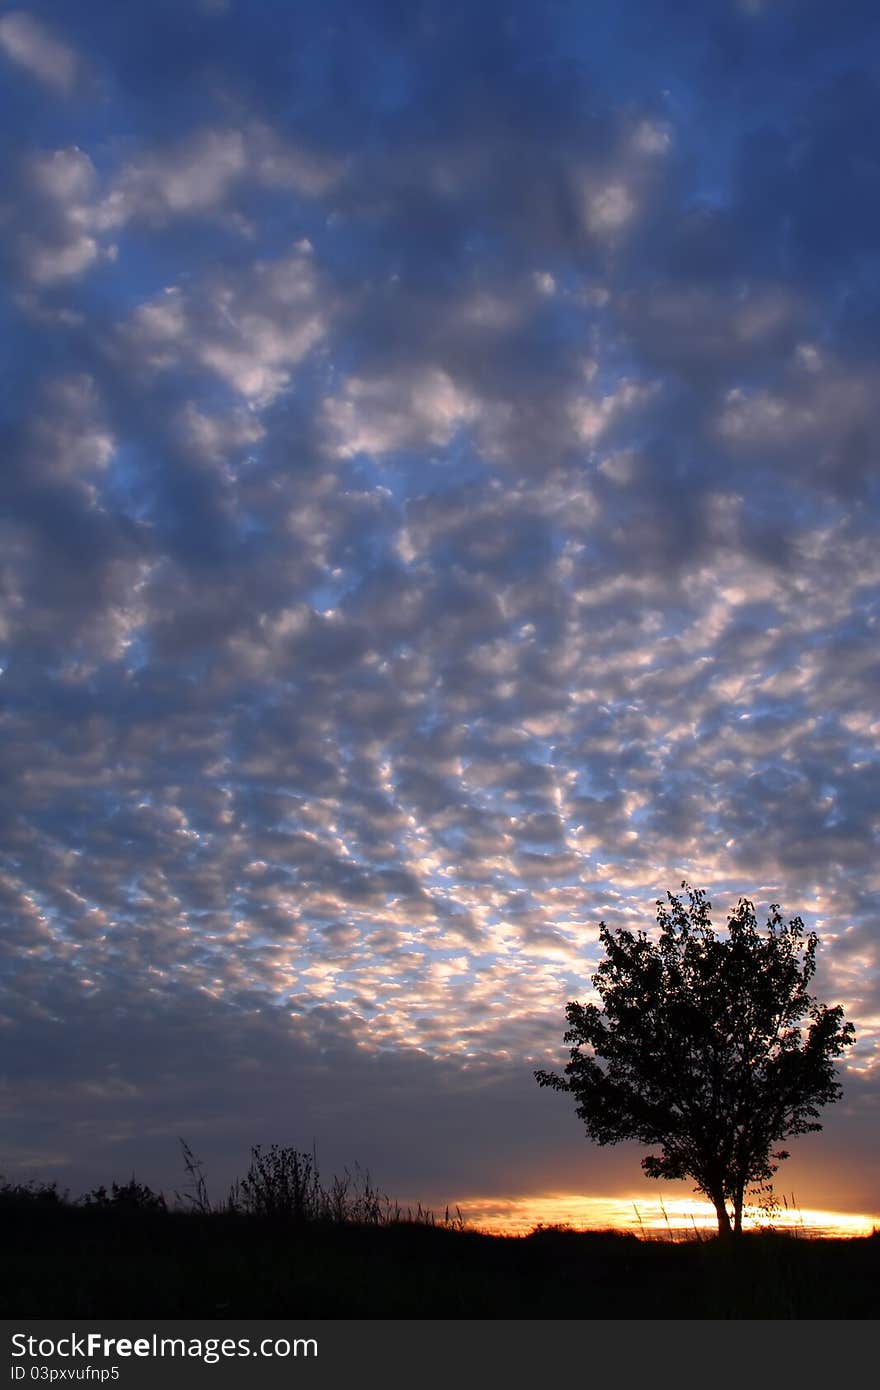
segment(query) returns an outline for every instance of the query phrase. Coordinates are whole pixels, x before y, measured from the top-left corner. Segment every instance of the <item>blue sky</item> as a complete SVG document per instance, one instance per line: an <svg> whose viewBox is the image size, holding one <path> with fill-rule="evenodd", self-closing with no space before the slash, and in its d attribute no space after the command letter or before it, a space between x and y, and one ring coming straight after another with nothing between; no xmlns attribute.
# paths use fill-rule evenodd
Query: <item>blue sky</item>
<svg viewBox="0 0 880 1390"><path fill-rule="evenodd" d="M0 8L3 497L0 602L2 689L2 1170L83 1183L130 1175L170 1187L182 1133L221 1179L244 1167L251 1143L314 1144L327 1168L358 1160L394 1193L426 1200L645 1189L636 1151L588 1148L571 1109L533 1084L533 1067L563 1062L564 1002L587 993L599 925L649 926L657 897L686 879L709 890L720 922L740 894L802 916L822 937L818 992L845 1006L859 1033L824 1137L801 1140L784 1176L806 1203L877 1211L878 991L878 427L880 423L880 175L874 134L880 54L872 5L805 0L474 4L48 1Z"/></svg>

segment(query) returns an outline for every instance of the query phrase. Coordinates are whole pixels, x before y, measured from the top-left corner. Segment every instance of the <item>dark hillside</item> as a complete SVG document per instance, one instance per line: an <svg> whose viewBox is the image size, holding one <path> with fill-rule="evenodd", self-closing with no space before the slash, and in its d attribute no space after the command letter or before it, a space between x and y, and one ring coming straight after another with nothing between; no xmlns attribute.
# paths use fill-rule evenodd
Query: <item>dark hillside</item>
<svg viewBox="0 0 880 1390"><path fill-rule="evenodd" d="M524 1238L492 1236L430 1223L399 1220L380 1224L299 1222L232 1212L197 1212L91 1207L62 1202L6 1202L2 1204L3 1242L0 1257L0 1317L102 1317L539 1318L873 1318L880 1314L880 1236L848 1240L816 1240L772 1233L746 1235L741 1242L644 1240L626 1234L543 1229Z"/></svg>

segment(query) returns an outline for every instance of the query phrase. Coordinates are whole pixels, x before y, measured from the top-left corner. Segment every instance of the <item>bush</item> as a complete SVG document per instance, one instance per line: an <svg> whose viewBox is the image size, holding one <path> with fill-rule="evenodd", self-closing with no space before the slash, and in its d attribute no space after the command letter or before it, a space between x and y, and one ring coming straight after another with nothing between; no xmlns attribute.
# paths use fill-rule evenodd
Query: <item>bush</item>
<svg viewBox="0 0 880 1390"><path fill-rule="evenodd" d="M249 1170L238 1185L238 1200L242 1209L252 1215L301 1224L319 1219L324 1213L325 1203L313 1156L297 1149L274 1144L266 1151L259 1145L252 1147Z"/></svg>
<svg viewBox="0 0 880 1390"><path fill-rule="evenodd" d="M0 1206L6 1209L20 1207L55 1207L65 1204L69 1196L68 1192L60 1193L56 1182L43 1183L32 1180L22 1183L9 1182L0 1176Z"/></svg>
<svg viewBox="0 0 880 1390"><path fill-rule="evenodd" d="M147 1212L166 1211L167 1205L163 1194L155 1192L146 1185L138 1183L133 1176L126 1184L117 1184L114 1180L109 1195L103 1184L83 1196L81 1200L84 1206L106 1209Z"/></svg>

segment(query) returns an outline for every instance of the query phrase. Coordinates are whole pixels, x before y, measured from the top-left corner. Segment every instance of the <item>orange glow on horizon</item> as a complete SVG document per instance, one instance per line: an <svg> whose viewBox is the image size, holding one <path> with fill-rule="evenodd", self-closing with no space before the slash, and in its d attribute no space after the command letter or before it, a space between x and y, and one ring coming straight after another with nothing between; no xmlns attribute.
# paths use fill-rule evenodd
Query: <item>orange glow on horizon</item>
<svg viewBox="0 0 880 1390"><path fill-rule="evenodd" d="M717 1224L713 1205L695 1197L657 1197L638 1194L628 1197L602 1198L559 1193L530 1197L516 1198L472 1198L456 1203L468 1227L492 1234L525 1236L538 1225L559 1225L578 1230L609 1229L641 1235L678 1239L715 1232ZM744 1228L752 1229L771 1227L777 1230L801 1232L806 1236L848 1238L872 1235L872 1230L880 1230L880 1216L802 1208L789 1203L770 1219L753 1208L744 1213Z"/></svg>

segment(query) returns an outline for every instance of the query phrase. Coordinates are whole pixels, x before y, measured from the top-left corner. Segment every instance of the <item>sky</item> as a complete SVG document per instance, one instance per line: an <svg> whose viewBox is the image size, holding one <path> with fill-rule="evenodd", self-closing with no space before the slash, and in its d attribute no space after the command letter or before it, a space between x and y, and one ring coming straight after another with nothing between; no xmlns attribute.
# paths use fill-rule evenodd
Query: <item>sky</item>
<svg viewBox="0 0 880 1390"><path fill-rule="evenodd" d="M822 1134L796 1139L777 1184L807 1209L880 1213L880 865L878 439L880 428L880 42L872 0L480 0L303 0L38 0L0 7L0 325L0 719L0 921L0 1172L84 1187L132 1176L169 1191L184 1184L178 1135L201 1157L214 1192L246 1168L252 1144L314 1147L324 1174L358 1163L393 1197L501 1211L547 1202L688 1196L641 1173L642 1148L589 1145L570 1099L536 1087L533 1069L564 1066L565 1002L589 997L600 925L650 928L657 899L686 880L708 891L719 926L741 895L801 917L821 938L816 994L844 1006L858 1033Z"/></svg>

